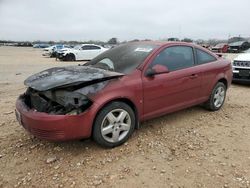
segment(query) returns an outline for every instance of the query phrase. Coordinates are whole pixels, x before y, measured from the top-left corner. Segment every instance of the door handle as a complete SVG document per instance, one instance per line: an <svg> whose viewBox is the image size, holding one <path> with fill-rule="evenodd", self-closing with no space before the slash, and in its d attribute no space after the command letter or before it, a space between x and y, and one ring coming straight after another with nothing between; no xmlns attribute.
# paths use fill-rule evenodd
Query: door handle
<svg viewBox="0 0 250 188"><path fill-rule="evenodd" d="M193 74L189 76L190 79L194 79L198 78L198 75L197 74Z"/></svg>

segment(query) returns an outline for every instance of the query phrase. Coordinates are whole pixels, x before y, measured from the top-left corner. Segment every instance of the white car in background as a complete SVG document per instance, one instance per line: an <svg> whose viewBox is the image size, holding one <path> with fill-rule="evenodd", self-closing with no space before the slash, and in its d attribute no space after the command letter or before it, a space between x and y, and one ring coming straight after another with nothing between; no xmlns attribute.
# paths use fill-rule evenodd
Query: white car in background
<svg viewBox="0 0 250 188"><path fill-rule="evenodd" d="M48 56L49 57L53 50L55 46L49 46L51 47L44 48L43 51L42 55L44 56Z"/></svg>
<svg viewBox="0 0 250 188"><path fill-rule="evenodd" d="M64 48L70 48L70 47L69 45L58 44L51 46L43 49L43 54L41 55L51 57L55 57L56 54L55 53L56 51Z"/></svg>
<svg viewBox="0 0 250 188"><path fill-rule="evenodd" d="M93 44L81 44L83 45L78 45L71 49L67 48L68 49L63 49L57 54L57 58L64 61L72 61L87 60L91 60L100 54L108 50L108 48L105 48L101 46Z"/></svg>
<svg viewBox="0 0 250 188"><path fill-rule="evenodd" d="M232 63L233 69L233 81L236 82L243 82L250 83L250 49L249 48L245 53L241 54L236 57Z"/></svg>

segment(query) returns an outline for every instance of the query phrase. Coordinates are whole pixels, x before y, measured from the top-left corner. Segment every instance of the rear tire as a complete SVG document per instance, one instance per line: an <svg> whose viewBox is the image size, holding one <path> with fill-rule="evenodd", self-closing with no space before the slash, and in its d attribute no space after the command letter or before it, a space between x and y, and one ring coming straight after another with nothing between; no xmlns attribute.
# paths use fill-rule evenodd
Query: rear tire
<svg viewBox="0 0 250 188"><path fill-rule="evenodd" d="M136 122L135 118L135 114L131 107L125 103L121 102L112 102L103 108L98 114L95 121L93 129L93 139L100 145L104 147L111 148L116 147L126 142L133 132L135 127Z"/></svg>
<svg viewBox="0 0 250 188"><path fill-rule="evenodd" d="M205 104L205 108L211 111L216 111L220 109L223 105L226 97L226 87L222 82L218 82L215 86L208 100Z"/></svg>

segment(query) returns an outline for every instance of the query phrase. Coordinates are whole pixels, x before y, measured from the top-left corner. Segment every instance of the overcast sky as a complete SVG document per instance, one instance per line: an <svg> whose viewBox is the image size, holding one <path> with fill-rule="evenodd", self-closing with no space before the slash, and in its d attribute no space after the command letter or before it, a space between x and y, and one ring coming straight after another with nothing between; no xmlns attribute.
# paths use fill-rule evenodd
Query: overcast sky
<svg viewBox="0 0 250 188"><path fill-rule="evenodd" d="M112 37L116 37L120 40L144 39L148 38L156 40L171 37L177 37L181 38L188 37L196 39L220 38L227 39L229 35L250 37L250 0L172 0L0 0L0 40L93 40L102 40L106 41Z"/></svg>

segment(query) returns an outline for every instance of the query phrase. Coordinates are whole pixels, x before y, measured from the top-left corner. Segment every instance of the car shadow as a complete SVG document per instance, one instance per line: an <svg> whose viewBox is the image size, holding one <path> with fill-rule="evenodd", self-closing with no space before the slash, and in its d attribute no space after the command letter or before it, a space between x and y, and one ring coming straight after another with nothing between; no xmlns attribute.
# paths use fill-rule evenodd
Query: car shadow
<svg viewBox="0 0 250 188"><path fill-rule="evenodd" d="M178 126L184 126L180 121L183 122L187 116L196 118L200 117L200 113L204 114L209 112L200 106L196 106L190 108L158 117L141 123L140 128L134 132L130 139L128 141L129 145L136 145L138 137L144 136L145 132L150 132L153 134L157 134L157 130L166 126L169 126L169 129L173 128L173 126L177 126L176 124L178 121ZM126 147L126 145L122 145L118 147L114 148L104 148L95 143L91 138L89 139L85 139L72 141L60 142L52 142L41 140L37 138L34 138L33 140L37 145L41 142L45 145L44 150L46 150L49 148L58 148L56 147L62 148L63 152L66 154L77 155L81 155L83 154L87 155L94 151L98 153L99 152L107 151L112 153L112 152ZM185 124L185 128L191 128L195 125L190 124L188 125ZM174 127L177 128L179 127Z"/></svg>
<svg viewBox="0 0 250 188"><path fill-rule="evenodd" d="M232 84L236 86L242 86L248 88L250 87L250 80L249 82L245 82L237 81L238 82L234 81Z"/></svg>

